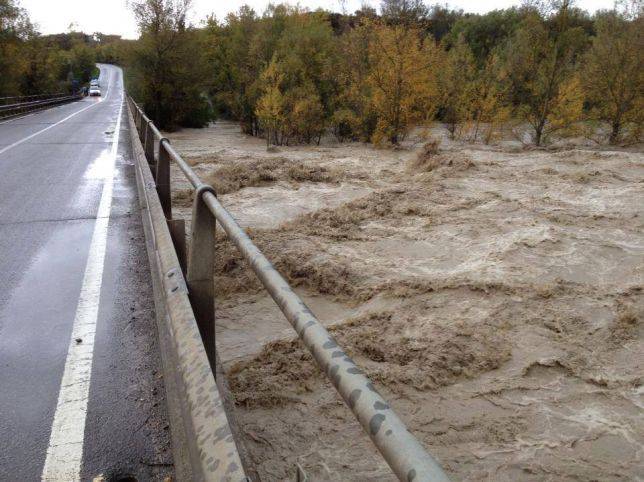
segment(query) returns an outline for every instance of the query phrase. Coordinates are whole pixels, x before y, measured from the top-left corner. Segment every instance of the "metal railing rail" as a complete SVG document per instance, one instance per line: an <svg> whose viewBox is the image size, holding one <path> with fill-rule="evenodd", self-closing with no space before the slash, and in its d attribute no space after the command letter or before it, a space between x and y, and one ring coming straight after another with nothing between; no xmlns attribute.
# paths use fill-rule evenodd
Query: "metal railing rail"
<svg viewBox="0 0 644 482"><path fill-rule="evenodd" d="M29 95L17 96L10 96L0 97L0 105L4 105L10 103L16 103L27 102L33 100L44 99L49 98L62 97L68 95L70 95L63 92L56 93L36 94Z"/></svg>
<svg viewBox="0 0 644 482"><path fill-rule="evenodd" d="M213 186L204 184L129 95L128 101L146 156L151 168L162 207L168 221L179 257L184 259L185 275L189 296L206 351L213 370L216 364L215 340L214 281L215 230L217 221L242 254L323 371L340 394L395 474L401 481L445 481L449 480L438 463L409 431L361 370L337 343L315 316L261 252L218 200ZM186 262L185 235L182 221L172 219L170 161L175 162L195 190L192 215L191 239Z"/></svg>
<svg viewBox="0 0 644 482"><path fill-rule="evenodd" d="M31 100L22 102L16 102L9 104L0 105L0 119L22 114L45 107L73 101L83 97L79 95L57 94L56 95L42 99ZM36 97L34 96L26 96L29 97Z"/></svg>

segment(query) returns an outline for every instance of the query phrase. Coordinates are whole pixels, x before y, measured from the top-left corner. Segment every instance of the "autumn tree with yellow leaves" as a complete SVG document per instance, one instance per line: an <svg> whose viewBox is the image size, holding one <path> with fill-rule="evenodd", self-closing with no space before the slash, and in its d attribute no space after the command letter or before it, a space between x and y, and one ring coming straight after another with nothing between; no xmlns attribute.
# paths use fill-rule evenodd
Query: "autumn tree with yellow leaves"
<svg viewBox="0 0 644 482"><path fill-rule="evenodd" d="M472 52L462 37L459 37L455 45L451 47L447 53L442 56L443 60L440 64L438 79L438 87L440 103L442 114L442 120L446 123L451 139L459 137L465 126L475 118L476 86L475 87L476 69L475 62Z"/></svg>
<svg viewBox="0 0 644 482"><path fill-rule="evenodd" d="M437 108L437 78L439 58L438 48L431 37L422 38L417 29L399 25L388 26L382 23L374 23L369 26L372 33L369 48L370 69L366 81L371 90L371 102L377 118L377 123L371 140L378 145L387 142L395 145L400 142L414 125L427 122L433 118Z"/></svg>
<svg viewBox="0 0 644 482"><path fill-rule="evenodd" d="M259 120L260 126L264 129L267 145L267 148L271 142L276 144L281 142L278 137L283 128L284 122L284 99L280 87L283 77L279 70L276 62L272 61L267 68L262 74L261 80L264 85L263 94L258 100L255 114Z"/></svg>
<svg viewBox="0 0 644 482"><path fill-rule="evenodd" d="M485 144L489 144L493 137L499 133L510 117L510 107L505 103L506 93L503 80L504 75L499 58L496 53L492 53L487 59L483 67L479 69L474 79L472 92L473 100L472 108L473 112L472 126L470 140L476 143L480 136Z"/></svg>

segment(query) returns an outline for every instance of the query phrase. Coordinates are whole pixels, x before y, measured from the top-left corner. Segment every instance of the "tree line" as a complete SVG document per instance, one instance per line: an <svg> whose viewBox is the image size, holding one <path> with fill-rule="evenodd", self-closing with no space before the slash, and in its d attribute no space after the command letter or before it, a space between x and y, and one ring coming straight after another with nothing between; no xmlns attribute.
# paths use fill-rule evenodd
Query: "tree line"
<svg viewBox="0 0 644 482"><path fill-rule="evenodd" d="M91 45L96 59L124 65L127 89L161 127L202 126L218 117L238 121L244 133L265 138L268 144L314 143L330 133L340 141L356 140L391 146L402 142L412 129L438 120L446 125L452 137L477 142L488 142L505 131L513 131L526 142L543 145L557 136L582 134L604 143L621 144L639 141L644 117L642 51L642 6L637 0L591 15L568 0L535 0L518 7L476 15L436 5L429 7L420 0L382 0L379 9L365 7L353 13L339 13L282 4L270 5L261 14L246 6L220 20L211 15L196 26L188 22L190 0L136 0L130 3L141 33L136 42L107 37Z"/></svg>

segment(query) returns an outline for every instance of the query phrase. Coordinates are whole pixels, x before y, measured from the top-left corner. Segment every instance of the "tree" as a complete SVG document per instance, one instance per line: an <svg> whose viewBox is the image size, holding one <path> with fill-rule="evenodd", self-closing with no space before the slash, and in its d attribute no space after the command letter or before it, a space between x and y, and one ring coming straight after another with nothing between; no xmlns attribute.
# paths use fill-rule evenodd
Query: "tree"
<svg viewBox="0 0 644 482"><path fill-rule="evenodd" d="M288 134L301 142L309 143L315 140L318 145L326 127L326 115L320 97L311 83L294 92L292 104L288 118Z"/></svg>
<svg viewBox="0 0 644 482"><path fill-rule="evenodd" d="M265 36L258 33L262 27L254 10L247 6L242 6L237 13L232 13L227 16L225 24L219 24L213 17L208 20L205 35L205 53L208 66L209 88L218 105L218 110L225 116L240 121L242 132L253 135L258 135L257 118L255 112L255 105L260 94L256 84L263 68L270 62L272 51L266 57L259 46L259 40L268 41Z"/></svg>
<svg viewBox="0 0 644 482"><path fill-rule="evenodd" d="M437 48L430 36L421 42L421 34L418 29L401 26L389 26L379 23L371 25L372 37L369 48L370 71L366 80L371 90L371 101L377 117L377 125L371 140L380 145L385 140L395 145L401 141L414 124L433 118L436 108L436 80Z"/></svg>
<svg viewBox="0 0 644 482"><path fill-rule="evenodd" d="M483 65L493 50L502 45L516 30L524 16L523 12L515 8L503 10L495 10L482 15L470 15L460 18L453 26L446 37L447 45L455 44L461 36L467 42L479 66Z"/></svg>
<svg viewBox="0 0 644 482"><path fill-rule="evenodd" d="M267 146L272 142L276 144L281 142L278 138L279 131L283 131L284 123L284 117L283 113L284 105L284 100L280 88L283 77L276 62L272 61L268 68L263 72L261 81L264 83L264 93L259 99L255 112L261 126L265 131Z"/></svg>
<svg viewBox="0 0 644 482"><path fill-rule="evenodd" d="M370 27L372 20L363 19L365 23L362 23L349 31L338 40L338 49L337 62L335 68L335 78L337 86L337 92L334 97L333 112L330 121L334 133L340 141L347 139L369 141L374 133L377 122L377 115L371 101L372 95L372 89L368 80L371 68L369 56L372 33Z"/></svg>
<svg viewBox="0 0 644 482"><path fill-rule="evenodd" d="M462 10L452 10L447 7L447 5L443 6L436 4L430 8L428 17L426 21L421 22L422 27L437 41L441 41L452 29L455 24L462 18L466 17Z"/></svg>
<svg viewBox="0 0 644 482"><path fill-rule="evenodd" d="M35 31L25 10L21 8L14 0L0 0L0 96L20 95L20 78L27 59L24 55L23 49L28 40L35 36Z"/></svg>
<svg viewBox="0 0 644 482"><path fill-rule="evenodd" d="M476 71L474 58L469 47L461 36L456 43L447 53L440 69L439 79L440 113L443 120L447 125L450 136L453 140L464 124L474 118L474 83Z"/></svg>
<svg viewBox="0 0 644 482"><path fill-rule="evenodd" d="M68 60L70 68L74 78L75 79L82 83L88 83L91 79L96 66L95 67L96 60L95 51L87 45L82 43L76 43L68 53Z"/></svg>
<svg viewBox="0 0 644 482"><path fill-rule="evenodd" d="M539 146L554 132L570 127L574 121L580 118L583 105L583 99L580 92L571 89L579 89L579 83L570 79L575 69L575 62L582 49L585 38L581 27L571 28L568 21L569 0L563 0L552 17L552 29L549 30L536 11L528 14L507 44L504 52L506 73L513 102L517 107L515 114L519 120L527 122L531 128L534 143Z"/></svg>
<svg viewBox="0 0 644 482"><path fill-rule="evenodd" d="M417 27L419 22L427 18L429 10L422 0L381 0L380 8L382 17L386 22L391 24L411 26L413 25Z"/></svg>
<svg viewBox="0 0 644 482"><path fill-rule="evenodd" d="M200 38L194 30L187 25L185 19L192 0L139 0L131 3L141 34L140 38L132 53L131 76L135 97L142 101L146 111L161 128L173 128L179 125L187 125L196 126L206 124L210 119L210 112L207 100L203 95L205 89L203 85L205 62L201 55L203 49L199 42Z"/></svg>
<svg viewBox="0 0 644 482"><path fill-rule="evenodd" d="M510 110L505 101L506 94L503 85L503 76L498 55L494 51L487 59L486 63L478 72L473 84L473 106L474 124L471 139L475 143L482 132L485 144L490 142L496 130L508 120L510 115Z"/></svg>
<svg viewBox="0 0 644 482"><path fill-rule="evenodd" d="M642 52L644 23L639 15L630 21L614 11L600 16L596 22L597 35L593 38L592 45L585 58L584 73L584 90L591 107L590 118L596 121L606 121L610 124L609 144L617 144L623 140L625 125L632 125L635 133L639 131L644 120L644 104L642 97L644 90L644 65Z"/></svg>
<svg viewBox="0 0 644 482"><path fill-rule="evenodd" d="M69 71L69 53L61 50L53 46L48 46L44 39L38 37L34 37L23 46L22 50L24 57L24 63L20 75L20 92L24 95L29 95L58 92L66 90L66 82ZM92 62L90 68L95 67Z"/></svg>

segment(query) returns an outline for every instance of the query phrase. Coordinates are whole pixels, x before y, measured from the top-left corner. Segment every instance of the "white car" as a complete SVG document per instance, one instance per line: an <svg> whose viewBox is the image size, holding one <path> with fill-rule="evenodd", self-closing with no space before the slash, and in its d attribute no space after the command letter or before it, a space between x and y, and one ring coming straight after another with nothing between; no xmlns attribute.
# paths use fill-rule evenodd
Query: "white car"
<svg viewBox="0 0 644 482"><path fill-rule="evenodd" d="M100 86L99 81L98 79L92 79L90 83L90 86L95 86L99 87Z"/></svg>
<svg viewBox="0 0 644 482"><path fill-rule="evenodd" d="M89 96L101 96L101 92L99 87L95 85L91 86L90 87L89 92Z"/></svg>

